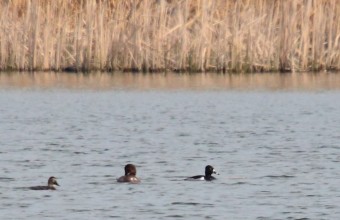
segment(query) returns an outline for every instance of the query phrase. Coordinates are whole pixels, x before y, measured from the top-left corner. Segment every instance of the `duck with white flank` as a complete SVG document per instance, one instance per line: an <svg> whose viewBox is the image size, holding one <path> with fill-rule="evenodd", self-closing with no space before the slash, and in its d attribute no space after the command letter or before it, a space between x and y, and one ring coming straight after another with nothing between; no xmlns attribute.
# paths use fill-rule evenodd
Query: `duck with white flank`
<svg viewBox="0 0 340 220"><path fill-rule="evenodd" d="M204 180L209 181L217 179L211 175L213 174L215 174L219 175L211 165L207 165L205 168L205 175L198 175L186 178L185 180Z"/></svg>

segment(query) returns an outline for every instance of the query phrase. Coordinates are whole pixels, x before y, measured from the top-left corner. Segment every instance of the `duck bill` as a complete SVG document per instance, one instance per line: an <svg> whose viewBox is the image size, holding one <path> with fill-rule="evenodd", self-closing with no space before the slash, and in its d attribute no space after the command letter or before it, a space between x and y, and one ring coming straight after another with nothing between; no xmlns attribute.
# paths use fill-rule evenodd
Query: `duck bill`
<svg viewBox="0 0 340 220"><path fill-rule="evenodd" d="M60 186L58 183L58 182L53 183L58 186Z"/></svg>
<svg viewBox="0 0 340 220"><path fill-rule="evenodd" d="M214 168L213 172L214 174L219 175L218 171L217 173L215 169Z"/></svg>

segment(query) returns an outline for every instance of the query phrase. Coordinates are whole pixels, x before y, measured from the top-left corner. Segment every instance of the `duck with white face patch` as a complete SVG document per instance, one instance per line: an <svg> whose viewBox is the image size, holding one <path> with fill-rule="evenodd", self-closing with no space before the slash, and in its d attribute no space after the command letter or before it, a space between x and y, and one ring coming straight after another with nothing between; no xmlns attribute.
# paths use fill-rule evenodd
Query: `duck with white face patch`
<svg viewBox="0 0 340 220"><path fill-rule="evenodd" d="M54 186L59 186L59 185L55 177L53 176L52 176L48 179L48 183L47 186L37 186L29 187L29 189L34 190L56 190L56 187Z"/></svg>

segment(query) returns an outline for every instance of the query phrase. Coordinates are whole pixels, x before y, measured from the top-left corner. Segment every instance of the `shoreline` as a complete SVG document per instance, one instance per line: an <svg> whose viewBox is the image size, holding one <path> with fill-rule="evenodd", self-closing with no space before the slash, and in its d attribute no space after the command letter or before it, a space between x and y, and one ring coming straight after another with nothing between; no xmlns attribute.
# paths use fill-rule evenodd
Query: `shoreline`
<svg viewBox="0 0 340 220"><path fill-rule="evenodd" d="M334 73L330 72L308 73L263 73L241 74L197 73L193 74L187 73L176 73L172 72L164 73L146 74L127 72L102 72L80 73L56 72L2 72L0 75L0 89L13 88L35 88L39 89L56 88L82 89L99 90L139 90L243 90L247 91L276 90L285 90L290 91L301 90L305 91L340 90L340 72Z"/></svg>

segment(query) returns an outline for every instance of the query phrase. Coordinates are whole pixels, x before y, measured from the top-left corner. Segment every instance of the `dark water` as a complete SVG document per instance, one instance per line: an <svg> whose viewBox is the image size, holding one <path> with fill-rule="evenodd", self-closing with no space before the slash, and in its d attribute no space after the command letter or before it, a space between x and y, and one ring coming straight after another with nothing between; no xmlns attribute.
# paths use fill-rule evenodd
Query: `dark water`
<svg viewBox="0 0 340 220"><path fill-rule="evenodd" d="M43 79L22 75L15 78L3 75L0 92L0 219L165 219L169 218L180 219L340 219L340 85L334 84L335 80L325 79L332 84L319 84L312 80L312 86L301 86L282 83L282 76L276 79L279 88L274 89L255 84L248 89L244 86L233 86L223 89L220 84L212 82L200 89L183 83L180 87L172 86L159 87L147 86L142 88L131 86L130 80L109 83L102 87L91 80L76 80L69 85L59 78L40 83ZM115 183L116 178L122 175L124 165L131 162L136 164L142 183L137 185ZM185 177L203 173L206 164L212 164L220 174L215 182L193 181L182 181ZM22 187L46 184L48 176L57 176L60 186L57 191L31 191ZM160 79L147 79L148 85L158 84L154 81ZM175 79L181 82L181 76Z"/></svg>

